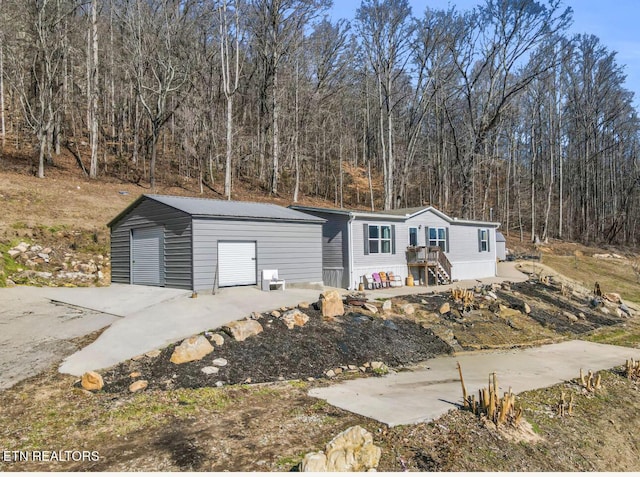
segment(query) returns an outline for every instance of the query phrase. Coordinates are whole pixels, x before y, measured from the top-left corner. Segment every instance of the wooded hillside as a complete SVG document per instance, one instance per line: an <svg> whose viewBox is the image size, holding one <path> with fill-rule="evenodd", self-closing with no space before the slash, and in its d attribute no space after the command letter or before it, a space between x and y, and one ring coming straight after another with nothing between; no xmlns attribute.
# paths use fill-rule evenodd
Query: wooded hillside
<svg viewBox="0 0 640 477"><path fill-rule="evenodd" d="M472 11L446 10L411 11L407 0L363 0L355 18L332 22L328 17L329 0L0 0L0 137L3 154L24 157L24 166L42 179L64 149L75 156L80 169L96 180L110 176L155 187L157 182L176 184L184 177L199 180L202 192L234 199L234 185L239 184L296 202L310 196L331 200L338 206L382 209L430 204L454 216L499 221L512 235L637 245L640 241L640 127L631 92L625 89L623 66L598 38L588 34L568 37L572 12L558 0L487 0Z"/></svg>

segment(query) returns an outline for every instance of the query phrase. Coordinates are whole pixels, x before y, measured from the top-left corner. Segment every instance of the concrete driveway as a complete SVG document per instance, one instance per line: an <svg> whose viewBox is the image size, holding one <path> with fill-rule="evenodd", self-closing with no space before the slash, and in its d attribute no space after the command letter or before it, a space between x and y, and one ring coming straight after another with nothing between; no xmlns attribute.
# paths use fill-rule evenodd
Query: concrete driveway
<svg viewBox="0 0 640 477"><path fill-rule="evenodd" d="M79 376L87 371L107 368L125 360L152 350L165 347L174 342L209 329L215 329L227 323L247 316L252 312L264 312L273 310L283 306L293 306L302 301L316 302L321 290L289 288L285 291L264 292L252 287L235 287L222 289L215 295L201 295L197 298L190 298L190 294L178 293L163 300L127 314L125 309L119 310L127 316L114 322L96 341L65 359L58 370L63 373ZM107 288L94 288L95 296L104 293L106 298L113 293ZM137 287L128 291L135 299ZM150 302L152 293L145 296ZM127 294L126 285L121 292ZM158 299L163 295L153 295Z"/></svg>
<svg viewBox="0 0 640 477"><path fill-rule="evenodd" d="M17 287L15 288L0 289L0 390L9 388L21 380L37 374L77 350L76 339L106 327L115 321L117 317L107 314L60 304L52 303L46 296L49 289L32 287Z"/></svg>
<svg viewBox="0 0 640 477"><path fill-rule="evenodd" d="M580 369L597 371L623 365L628 358L639 359L640 350L575 340L561 343L526 349L471 353L453 357L441 357L426 361L422 368L412 371L390 374L386 376L352 380L328 387L309 390L309 395L326 400L332 405L382 422L390 426L405 425L434 420L462 403L462 392L456 363L460 362L468 393L477 395L479 389L486 387L490 373L496 371L501 392L507 392L510 386L515 393L551 386L578 377Z"/></svg>

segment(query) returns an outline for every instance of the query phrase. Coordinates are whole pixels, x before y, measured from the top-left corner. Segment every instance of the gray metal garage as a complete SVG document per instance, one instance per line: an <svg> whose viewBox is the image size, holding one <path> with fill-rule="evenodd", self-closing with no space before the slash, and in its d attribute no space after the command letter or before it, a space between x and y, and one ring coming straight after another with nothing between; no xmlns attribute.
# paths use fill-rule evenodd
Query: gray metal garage
<svg viewBox="0 0 640 477"><path fill-rule="evenodd" d="M111 282L135 284L187 289L197 291L211 291L218 287L248 285L259 285L263 270L278 270L279 278L285 280L287 284L304 283L322 283L322 224L324 220L301 212L271 204L228 201L157 195L142 195L108 224L111 230Z"/></svg>

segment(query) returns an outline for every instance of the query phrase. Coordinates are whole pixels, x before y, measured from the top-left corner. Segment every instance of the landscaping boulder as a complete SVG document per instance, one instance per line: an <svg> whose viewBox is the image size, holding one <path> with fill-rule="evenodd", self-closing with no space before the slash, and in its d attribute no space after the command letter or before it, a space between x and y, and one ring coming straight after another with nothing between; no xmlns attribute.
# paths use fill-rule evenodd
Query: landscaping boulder
<svg viewBox="0 0 640 477"><path fill-rule="evenodd" d="M334 290L330 290L324 292L320 294L319 307L324 317L331 317L340 316L344 314L344 307L341 296L338 291Z"/></svg>
<svg viewBox="0 0 640 477"><path fill-rule="evenodd" d="M401 309L405 315L411 315L415 313L415 308L412 304L408 303L403 305L402 305Z"/></svg>
<svg viewBox="0 0 640 477"><path fill-rule="evenodd" d="M81 384L84 390L95 391L102 389L104 385L103 377L98 373L91 371L85 373L82 377Z"/></svg>
<svg viewBox="0 0 640 477"><path fill-rule="evenodd" d="M306 454L300 466L300 472L327 472L327 461L325 453L321 451L319 452L313 452Z"/></svg>
<svg viewBox="0 0 640 477"><path fill-rule="evenodd" d="M348 472L366 471L377 468L381 455L381 448L373 444L373 435L361 426L353 426L339 434L327 444L324 452L309 453L305 457L300 467L301 472Z"/></svg>
<svg viewBox="0 0 640 477"><path fill-rule="evenodd" d="M148 381L146 380L139 380L132 383L129 387L129 391L133 393L144 390L148 387Z"/></svg>
<svg viewBox="0 0 640 477"><path fill-rule="evenodd" d="M372 313L376 313L378 312L378 308L374 305L369 303L364 303L363 306L365 309Z"/></svg>
<svg viewBox="0 0 640 477"><path fill-rule="evenodd" d="M450 312L451 308L449 303L447 302L446 302L442 304L439 310L440 315L441 314L445 314Z"/></svg>
<svg viewBox="0 0 640 477"><path fill-rule="evenodd" d="M303 327L309 320L309 316L297 309L293 309L282 314L281 318L282 322L286 325L288 329L292 329L296 326Z"/></svg>
<svg viewBox="0 0 640 477"><path fill-rule="evenodd" d="M621 296L617 293L605 293L604 296L607 300L613 303L621 303Z"/></svg>
<svg viewBox="0 0 640 477"><path fill-rule="evenodd" d="M249 337L256 335L263 332L263 328L261 324L257 321L253 320L244 320L242 321L234 321L229 323L225 325L224 330L229 334L237 341L243 341Z"/></svg>
<svg viewBox="0 0 640 477"><path fill-rule="evenodd" d="M174 350L170 360L173 364L179 364L199 360L211 353L214 349L208 340L202 335L198 335L186 339L178 346Z"/></svg>
<svg viewBox="0 0 640 477"><path fill-rule="evenodd" d="M218 346L222 346L224 343L224 337L221 335L217 333L212 335L211 335L209 339Z"/></svg>

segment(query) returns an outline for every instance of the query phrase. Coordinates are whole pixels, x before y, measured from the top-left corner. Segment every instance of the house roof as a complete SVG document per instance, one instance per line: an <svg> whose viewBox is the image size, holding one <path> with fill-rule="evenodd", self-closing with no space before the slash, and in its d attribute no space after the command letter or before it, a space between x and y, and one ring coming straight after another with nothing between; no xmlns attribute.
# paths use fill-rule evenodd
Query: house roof
<svg viewBox="0 0 640 477"><path fill-rule="evenodd" d="M429 211L446 221L453 224L468 225L476 225L488 227L498 227L501 223L452 218L432 206L397 209L379 212L343 209L320 208L301 206L290 206L290 208L303 211L325 213L329 214L344 215L351 217L364 217L383 218L399 220L405 220Z"/></svg>
<svg viewBox="0 0 640 477"><path fill-rule="evenodd" d="M232 201L187 197L161 195L145 194L138 198L117 216L108 223L109 228L145 199L150 199L195 217L238 218L247 219L300 222L323 223L324 219L288 208L267 203Z"/></svg>

